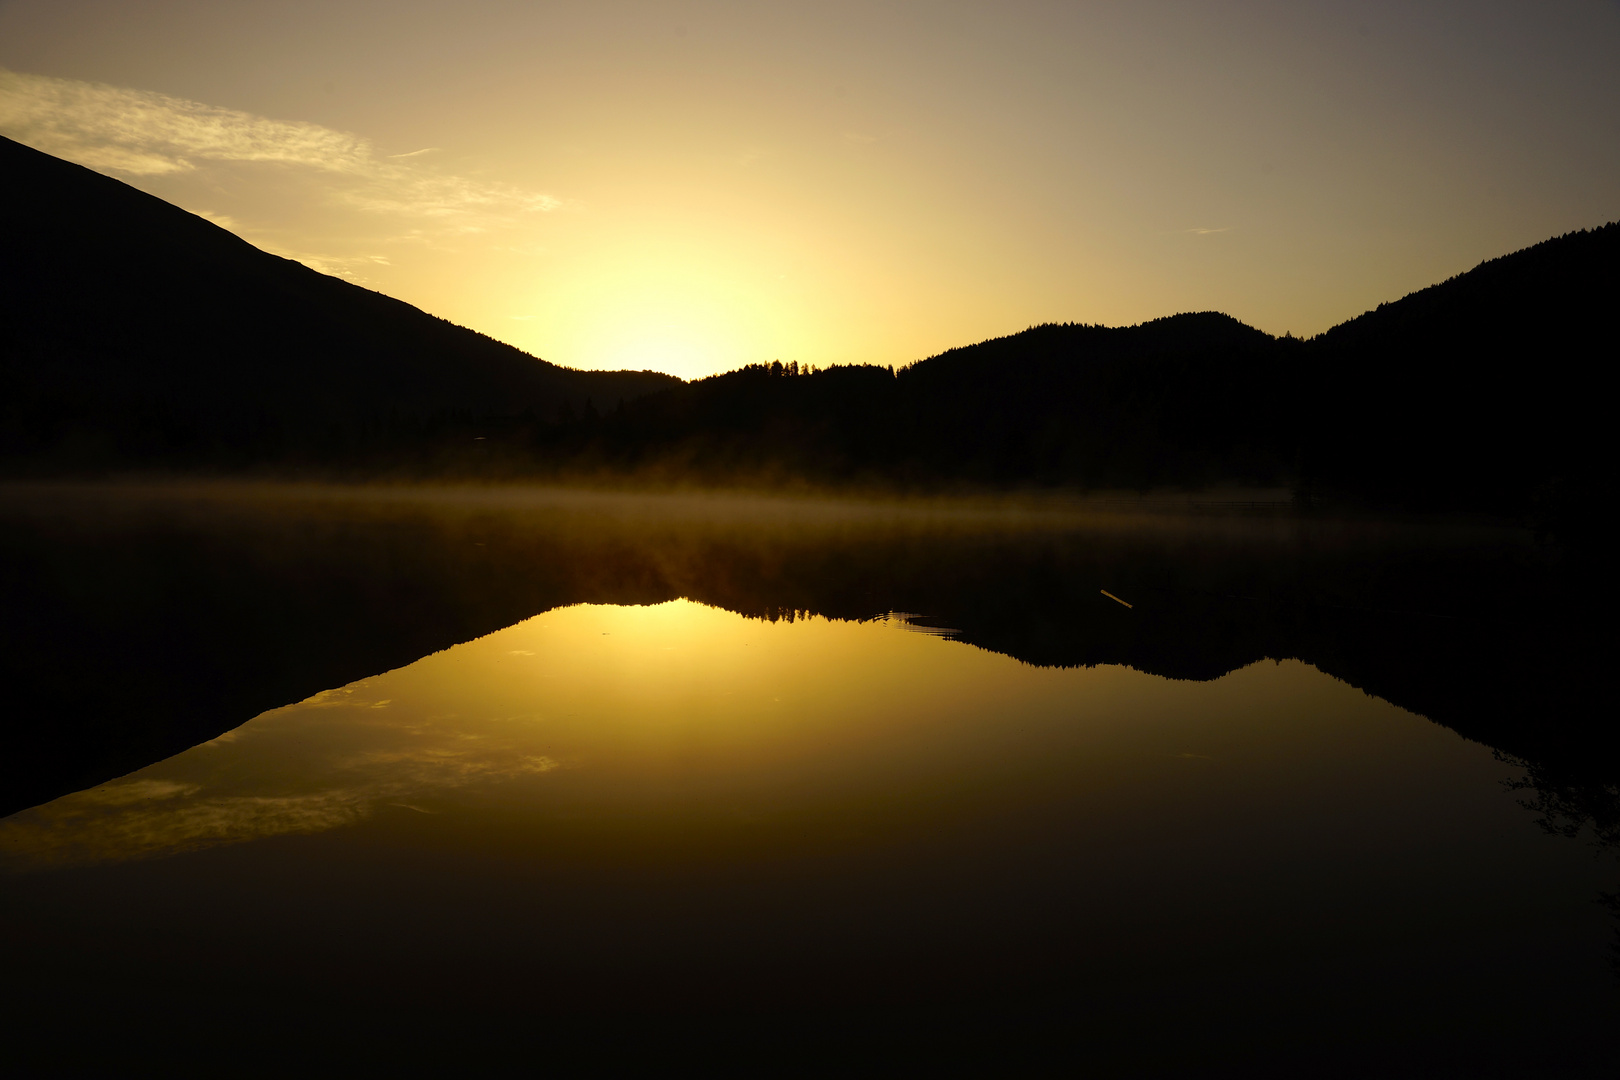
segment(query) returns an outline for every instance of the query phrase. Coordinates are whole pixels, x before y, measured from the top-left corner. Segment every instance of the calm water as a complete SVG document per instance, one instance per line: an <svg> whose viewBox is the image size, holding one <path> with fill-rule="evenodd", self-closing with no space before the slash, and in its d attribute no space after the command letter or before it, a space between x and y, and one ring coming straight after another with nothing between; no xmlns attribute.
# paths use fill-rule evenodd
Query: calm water
<svg viewBox="0 0 1620 1080"><path fill-rule="evenodd" d="M42 1061L221 1059L242 1070L287 1055L463 1063L516 1050L573 1064L696 1059L776 1071L932 1061L1027 1064L1057 1056L1107 1073L1309 1063L1316 1072L1609 1074L1620 984L1610 963L1615 859L1594 837L1613 827L1612 742L1592 733L1575 647L1533 620L1558 572L1533 542L1508 530L1338 522L1145 507L1078 512L488 494L339 497L313 492L34 492L10 495L7 629L22 710L8 774L19 808L0 823L9 1008L49 1035ZM112 1040L62 1038L62 1021Z"/></svg>

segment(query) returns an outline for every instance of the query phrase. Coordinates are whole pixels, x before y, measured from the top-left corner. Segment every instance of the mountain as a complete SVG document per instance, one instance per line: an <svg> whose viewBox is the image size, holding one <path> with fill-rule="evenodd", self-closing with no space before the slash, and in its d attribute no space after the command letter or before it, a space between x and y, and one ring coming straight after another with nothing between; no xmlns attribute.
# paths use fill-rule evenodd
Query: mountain
<svg viewBox="0 0 1620 1080"><path fill-rule="evenodd" d="M760 365L648 396L603 427L549 433L543 454L613 469L656 470L670 462L701 476L790 476L911 486L1197 487L1220 481L1277 484L1373 504L1522 514L1534 510L1555 528L1579 518L1588 531L1613 491L1614 426L1606 416L1614 378L1614 296L1620 296L1620 223L1549 240L1377 309L1308 341L1273 337L1219 313L1182 314L1126 328L1052 324L944 353L895 371L873 367L809 371L793 365Z"/></svg>
<svg viewBox="0 0 1620 1080"><path fill-rule="evenodd" d="M1557 498L1566 508L1611 489L1616 447L1610 411L1617 354L1616 297L1620 295L1620 222L1573 232L1502 257L1334 327L1309 343L1309 396L1299 407L1314 418L1307 446L1306 472L1325 485L1371 492L1406 501L1472 505Z"/></svg>
<svg viewBox="0 0 1620 1080"><path fill-rule="evenodd" d="M1276 485L1373 504L1536 515L1553 530L1598 536L1613 495L1614 426L1606 415L1614 377L1613 297L1620 294L1620 223L1554 238L1373 310L1308 341L1274 337L1216 312L1180 314L1125 328L1053 323L954 350L902 367L759 364L689 384L652 372L583 372L557 367L394 300L261 252L220 228L121 183L0 139L0 254L8 286L0 295L0 460L59 470L132 463L218 470L312 464L356 470L587 477L634 475L651 482L858 485L885 489L1198 487L1225 482Z"/></svg>
<svg viewBox="0 0 1620 1080"><path fill-rule="evenodd" d="M549 414L595 402L605 406L680 383L655 372L586 372L559 367L398 301L261 251L222 228L108 177L0 137L0 332L0 453L13 460L74 464L173 464L205 467L359 453L397 430L457 416Z"/></svg>
<svg viewBox="0 0 1620 1080"><path fill-rule="evenodd" d="M1284 481L1292 452L1284 408L1296 381L1297 341L1280 341L1217 312L1176 315L1132 328L1049 324L941 354L896 371L871 365L808 370L793 364L757 365L648 396L593 430L551 433L547 454L589 460L614 470L655 471L668 461L703 479L794 477L830 483L867 482L915 487L984 486L1150 487L1171 484L1198 486L1235 477L1263 483Z"/></svg>

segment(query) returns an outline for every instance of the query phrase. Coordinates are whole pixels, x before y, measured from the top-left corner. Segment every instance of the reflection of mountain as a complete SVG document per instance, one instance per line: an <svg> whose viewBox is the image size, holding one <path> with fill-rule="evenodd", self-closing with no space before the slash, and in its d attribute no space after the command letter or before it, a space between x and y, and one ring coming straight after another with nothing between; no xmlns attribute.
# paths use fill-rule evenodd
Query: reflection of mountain
<svg viewBox="0 0 1620 1080"><path fill-rule="evenodd" d="M368 455L421 443L423 435L459 416L540 412L612 403L678 383L673 377L647 372L584 372L558 367L392 299L262 252L223 229L107 177L0 138L0 260L7 283L0 304L0 455L63 466L154 463L224 467L256 460L366 460Z"/></svg>
<svg viewBox="0 0 1620 1080"><path fill-rule="evenodd" d="M1614 759L1614 735L1594 707L1607 644L1567 621L1556 572L1542 552L1515 534L1227 517L1019 518L911 513L873 508L579 496L503 506L498 495L371 502L272 497L199 500L40 494L9 500L0 567L0 650L16 719L6 734L5 809L17 809L136 768L227 730L261 712L394 667L556 606L574 603L652 603L683 596L759 618L806 612L851 619L904 610L958 630L958 639L1038 665L1124 664L1175 678L1209 679L1265 657L1299 657L1359 687L1523 758L1572 762L1602 772ZM1099 594L1105 588L1136 605L1128 609Z"/></svg>

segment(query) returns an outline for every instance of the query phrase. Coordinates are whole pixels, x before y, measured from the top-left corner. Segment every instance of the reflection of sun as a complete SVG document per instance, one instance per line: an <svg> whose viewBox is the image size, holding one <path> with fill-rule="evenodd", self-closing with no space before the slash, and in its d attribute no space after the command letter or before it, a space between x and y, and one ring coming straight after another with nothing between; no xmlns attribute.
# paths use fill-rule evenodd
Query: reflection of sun
<svg viewBox="0 0 1620 1080"><path fill-rule="evenodd" d="M521 808L556 798L556 775L569 774L572 791L611 793L623 786L671 785L702 794L714 783L755 785L759 777L844 754L890 724L907 727L941 712L917 687L938 687L971 669L1006 669L1006 661L984 654L965 666L958 646L874 626L797 615L769 622L683 599L652 605L580 605L556 609L402 667L265 713L232 732L116 781L33 808L0 822L0 872L133 860L283 835L312 833L351 826L396 808L428 814L475 799ZM948 693L954 706L979 710L959 689Z"/></svg>

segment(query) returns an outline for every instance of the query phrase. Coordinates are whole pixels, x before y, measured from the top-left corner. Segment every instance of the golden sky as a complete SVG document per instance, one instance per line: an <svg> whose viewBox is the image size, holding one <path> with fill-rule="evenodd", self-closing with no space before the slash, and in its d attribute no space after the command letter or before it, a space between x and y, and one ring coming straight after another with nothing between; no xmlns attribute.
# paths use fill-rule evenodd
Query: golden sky
<svg viewBox="0 0 1620 1080"><path fill-rule="evenodd" d="M691 377L763 360L896 364L1049 320L1129 324L1177 311L1219 309L1274 333L1312 334L1389 299L1563 231L1620 219L1620 10L1611 2L1475 3L835 3L197 2L193 0L0 0L0 133L101 170L216 221L254 242L572 367L653 368Z"/></svg>

